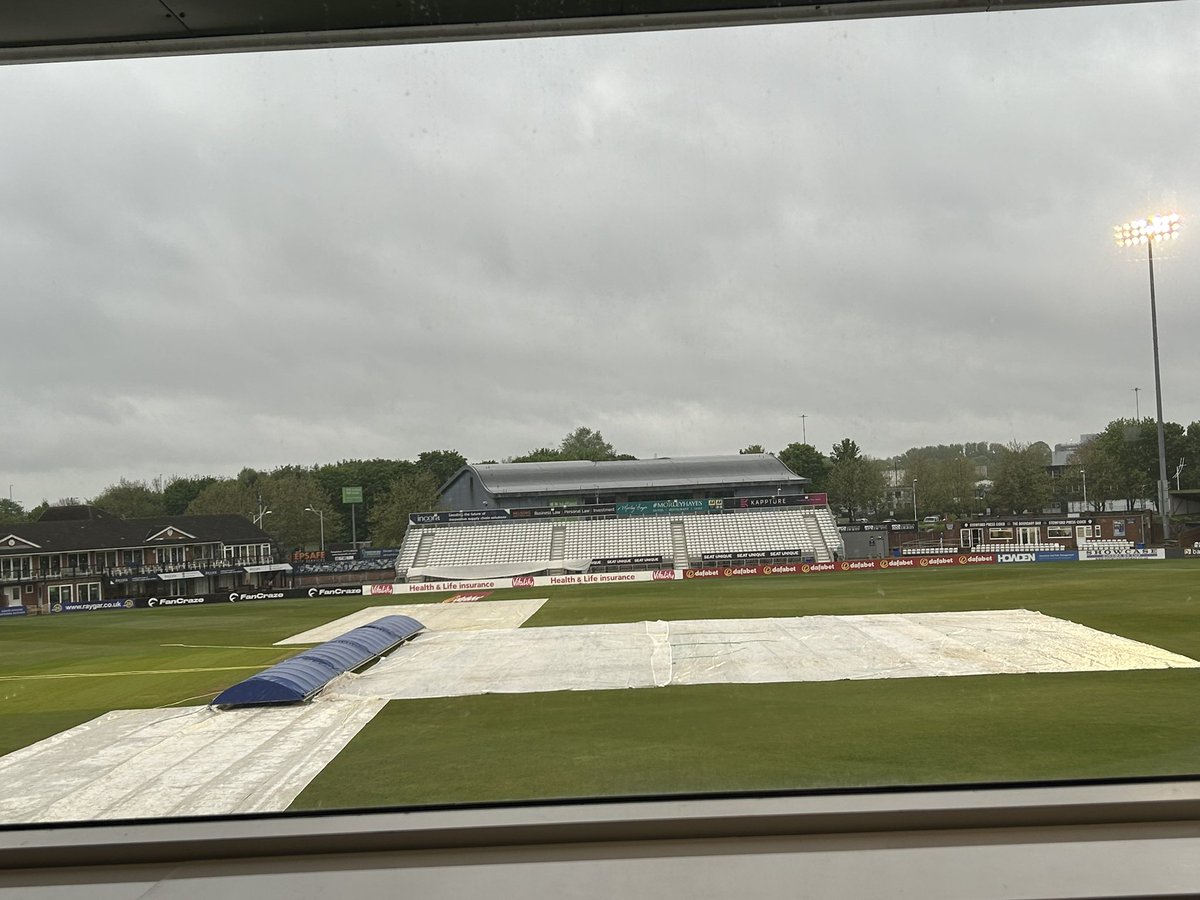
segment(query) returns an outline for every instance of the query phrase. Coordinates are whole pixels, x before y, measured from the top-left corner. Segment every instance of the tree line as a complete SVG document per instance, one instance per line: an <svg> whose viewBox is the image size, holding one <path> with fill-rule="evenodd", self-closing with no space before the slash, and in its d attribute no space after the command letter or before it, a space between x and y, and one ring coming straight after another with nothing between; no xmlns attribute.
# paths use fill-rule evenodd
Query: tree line
<svg viewBox="0 0 1200 900"><path fill-rule="evenodd" d="M1117 419L1083 445L1057 477L1050 475L1051 450L1043 441L1027 445L981 442L914 447L896 457L876 458L866 455L855 440L845 437L824 454L808 443L794 442L772 454L793 472L811 480L810 491L828 493L831 507L848 518L905 518L930 514L965 516L973 513L1018 514L1084 500L1098 511L1114 500L1130 508L1141 499L1157 497L1158 461L1155 421ZM246 467L234 477L194 476L142 481L123 478L86 502L123 518L234 513L256 521L284 550L317 545L323 521L326 545L350 543L352 532L350 508L341 502L343 487L362 487L364 501L353 511L356 538L380 546L396 546L402 541L410 513L436 509L440 487L468 461L457 450L429 450L412 459L349 460L314 466L287 465L265 472ZM617 452L599 431L580 426L562 438L556 447L542 446L504 462L635 459L632 455ZM1200 421L1187 426L1165 422L1168 475L1180 488L1200 488ZM29 511L13 500L0 499L0 523L35 521L50 504L44 501ZM744 454L768 452L754 443L739 451ZM912 508L911 482L916 481L916 510ZM77 498L63 498L57 503L78 503Z"/></svg>
<svg viewBox="0 0 1200 900"><path fill-rule="evenodd" d="M457 450L431 450L420 453L415 460L392 459L350 460L314 466L286 465L266 472L246 467L233 477L183 476L146 481L122 478L85 502L125 519L183 515L238 514L258 523L284 550L318 545L323 526L325 545L348 544L353 537L380 546L399 546L411 513L436 509L441 486L468 461ZM568 434L553 448L541 447L504 462L634 459L631 455L617 453L598 431L581 426ZM4 499L0 501L0 523L35 522L50 504L45 501L28 511L15 501ZM353 510L341 501L343 487L362 487L363 502ZM60 498L56 505L79 504L79 498Z"/></svg>
<svg viewBox="0 0 1200 900"><path fill-rule="evenodd" d="M1158 457L1155 419L1119 419L1110 422L1103 431L1083 443L1062 468L1051 474L1052 449L1045 442L1019 443L972 442L914 447L894 457L875 458L864 455L855 441L847 437L834 445L826 456L807 443L793 443L773 454L794 472L811 479L810 490L828 493L831 507L848 518L922 517L930 514L962 516L985 513L996 515L1034 513L1051 508L1066 509L1070 502L1084 503L1097 512L1115 503L1131 510L1142 500L1157 501ZM1187 426L1165 421L1164 430L1168 477L1173 488L1200 489L1200 421ZM763 446L752 443L740 453L765 453Z"/></svg>

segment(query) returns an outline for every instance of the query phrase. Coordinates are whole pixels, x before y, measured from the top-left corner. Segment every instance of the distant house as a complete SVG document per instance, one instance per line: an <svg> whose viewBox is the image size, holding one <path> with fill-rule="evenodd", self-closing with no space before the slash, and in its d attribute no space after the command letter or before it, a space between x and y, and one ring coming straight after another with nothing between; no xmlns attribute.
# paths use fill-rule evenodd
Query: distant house
<svg viewBox="0 0 1200 900"><path fill-rule="evenodd" d="M172 516L123 520L91 505L48 508L38 522L0 526L0 607L23 606L30 611L61 612L107 601L167 594L190 595L214 592L227 588L260 586L290 565L274 562L270 536L239 515Z"/></svg>

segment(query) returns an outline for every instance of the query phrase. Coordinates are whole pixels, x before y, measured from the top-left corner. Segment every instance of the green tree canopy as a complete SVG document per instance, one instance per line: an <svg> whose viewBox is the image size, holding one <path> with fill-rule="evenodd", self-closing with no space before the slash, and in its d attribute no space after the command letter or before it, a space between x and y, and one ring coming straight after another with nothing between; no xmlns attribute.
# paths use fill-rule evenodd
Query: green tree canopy
<svg viewBox="0 0 1200 900"><path fill-rule="evenodd" d="M532 450L527 453L520 456L512 457L505 460L505 462L512 463L535 462L546 462L559 461L563 459L562 455L558 450L550 448L543 447Z"/></svg>
<svg viewBox="0 0 1200 900"><path fill-rule="evenodd" d="M806 443L793 442L778 452L777 457L793 474L810 479L809 491L822 492L827 489L827 477L829 462L815 447Z"/></svg>
<svg viewBox="0 0 1200 900"><path fill-rule="evenodd" d="M1108 478L1105 489L1114 496L1107 499L1125 499L1127 509L1133 509L1139 500L1152 498L1157 506L1157 485L1159 478L1157 428L1154 419L1146 418L1139 421L1131 419L1118 419L1111 422L1094 440L1095 447L1089 449L1085 466L1093 465ZM1164 439L1169 479L1173 474L1179 460L1187 457L1189 445L1188 433L1181 425L1171 422L1164 422Z"/></svg>
<svg viewBox="0 0 1200 900"><path fill-rule="evenodd" d="M402 477L394 482L381 500L372 507L370 524L373 542L378 546L400 546L408 527L408 517L412 513L436 510L439 498L438 491L440 484L429 471L420 471Z"/></svg>
<svg viewBox="0 0 1200 900"><path fill-rule="evenodd" d="M1023 512L1040 513L1051 501L1053 490L1044 460L1044 446L1014 443L1008 446L994 467L993 484L987 498L988 505L996 512L1018 514Z"/></svg>
<svg viewBox="0 0 1200 900"><path fill-rule="evenodd" d="M830 504L852 518L864 514L877 513L884 505L887 491L882 462L862 456L854 442L847 439L834 447L836 455L829 467L828 486Z"/></svg>
<svg viewBox="0 0 1200 900"><path fill-rule="evenodd" d="M256 513L258 493L255 489L239 480L226 478L218 480L202 489L188 505L186 511L187 515L206 515L237 514L252 520Z"/></svg>
<svg viewBox="0 0 1200 900"><path fill-rule="evenodd" d="M966 456L962 445L952 445L960 448L957 456L941 452L943 448L912 448L896 460L904 470L904 480L910 486L916 481L916 496L919 508L917 514L935 513L939 515L970 513L975 506L976 462Z"/></svg>
<svg viewBox="0 0 1200 900"><path fill-rule="evenodd" d="M467 464L466 457L454 450L434 450L421 452L416 462L417 466L429 472L437 482L439 486L443 484L460 469Z"/></svg>
<svg viewBox="0 0 1200 900"><path fill-rule="evenodd" d="M580 426L563 438L559 447L560 458L564 460L582 460L601 461L612 460L616 455L612 444L605 441L601 433L586 427Z"/></svg>
<svg viewBox="0 0 1200 900"><path fill-rule="evenodd" d="M5 498L0 500L0 524L13 524L27 521L27 516L25 510L19 502Z"/></svg>
<svg viewBox="0 0 1200 900"><path fill-rule="evenodd" d="M203 489L218 480L212 476L198 476L189 478L179 477L172 478L163 489L164 514L169 515L180 515L185 513L189 505L199 494Z"/></svg>
<svg viewBox="0 0 1200 900"><path fill-rule="evenodd" d="M849 460L858 459L861 455L860 449L856 442L848 438L844 438L838 443L833 445L830 457L831 462L835 464L844 460Z"/></svg>
<svg viewBox="0 0 1200 900"><path fill-rule="evenodd" d="M766 451L761 444L752 444L738 451L740 455L762 454L766 453Z"/></svg>
<svg viewBox="0 0 1200 900"><path fill-rule="evenodd" d="M91 500L90 504L122 518L140 518L164 515L166 511L166 504L163 494L143 481L132 481L122 478L117 484L111 485L100 494Z"/></svg>

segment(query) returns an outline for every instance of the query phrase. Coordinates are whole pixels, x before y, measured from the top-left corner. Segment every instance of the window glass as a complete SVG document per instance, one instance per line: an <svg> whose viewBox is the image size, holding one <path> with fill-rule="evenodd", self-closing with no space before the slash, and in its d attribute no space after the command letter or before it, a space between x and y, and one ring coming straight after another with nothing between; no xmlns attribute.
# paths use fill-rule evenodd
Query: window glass
<svg viewBox="0 0 1200 900"><path fill-rule="evenodd" d="M0 580L39 574L0 621L0 697L0 761L124 709L163 740L146 758L196 767L175 780L146 763L146 784L89 807L94 771L80 767L77 799L38 805L36 785L0 780L0 824L21 819L230 813L190 793L167 803L162 784L218 784L233 759L264 797L290 765L272 810L1200 774L1200 628L1189 604L1200 537L1200 412L1189 392L1200 373L1188 336L1200 333L1200 247L1188 231L1199 185L1197 4L1149 4L538 39L0 67L0 260L13 343L0 417L32 425L10 444L13 486L0 529L35 544L0 548ZM229 687L386 611L418 619L426 631L284 713L296 719L274 736L230 724L225 743L197 753L175 731ZM1171 517L1163 531L1156 417L1139 402L1153 380L1149 251L1153 252ZM1108 528L1121 545L1077 546ZM1076 386L1062 372L1103 373ZM107 758L127 760L116 731Z"/></svg>

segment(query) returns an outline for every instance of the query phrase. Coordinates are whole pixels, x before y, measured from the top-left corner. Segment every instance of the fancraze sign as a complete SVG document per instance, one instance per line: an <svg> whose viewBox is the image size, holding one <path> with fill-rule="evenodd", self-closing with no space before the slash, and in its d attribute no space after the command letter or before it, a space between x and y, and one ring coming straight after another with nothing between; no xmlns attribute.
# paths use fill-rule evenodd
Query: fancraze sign
<svg viewBox="0 0 1200 900"><path fill-rule="evenodd" d="M143 608L159 608L249 602L266 600L313 598L343 596L362 596L362 588L358 585L334 587L258 588L241 591L233 590L201 595L184 596L180 595L171 595L140 598L124 602Z"/></svg>

